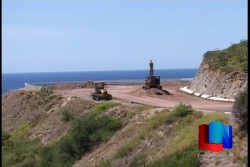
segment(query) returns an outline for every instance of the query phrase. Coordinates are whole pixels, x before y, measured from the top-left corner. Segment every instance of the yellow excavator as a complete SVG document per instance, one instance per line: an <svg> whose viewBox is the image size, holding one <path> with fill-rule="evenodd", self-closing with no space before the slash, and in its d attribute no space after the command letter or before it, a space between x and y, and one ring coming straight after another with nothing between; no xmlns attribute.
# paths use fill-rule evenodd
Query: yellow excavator
<svg viewBox="0 0 250 167"><path fill-rule="evenodd" d="M142 86L143 89L158 88L156 89L162 90L162 86L160 84L160 76L158 75L154 75L154 73L153 64L152 59L149 64L150 67L149 76L145 79L144 86Z"/></svg>
<svg viewBox="0 0 250 167"><path fill-rule="evenodd" d="M97 101L102 100L104 99L105 100L110 100L112 99L112 95L107 92L106 87L106 83L104 82L94 82L94 86L95 92L93 93L91 93L92 100L93 99Z"/></svg>

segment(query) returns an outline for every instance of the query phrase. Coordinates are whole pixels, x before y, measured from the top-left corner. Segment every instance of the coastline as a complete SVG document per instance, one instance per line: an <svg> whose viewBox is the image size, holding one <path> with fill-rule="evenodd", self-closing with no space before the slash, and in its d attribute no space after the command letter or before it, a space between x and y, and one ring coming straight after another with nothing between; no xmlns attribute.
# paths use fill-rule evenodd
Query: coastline
<svg viewBox="0 0 250 167"><path fill-rule="evenodd" d="M91 83L92 82L103 81L107 83L107 85L140 85L144 84L144 79L123 79L119 80L105 80L87 81L72 81L54 82L41 82L27 83L23 83L23 86L15 89L7 89L4 87L2 87L2 95L3 95L8 92L11 91L17 90L25 88L25 84L27 84L37 86L52 86L52 87L56 85L69 85L79 87L83 84ZM190 82L194 79L192 78L172 78L168 79L161 79L161 83L166 83L185 82Z"/></svg>

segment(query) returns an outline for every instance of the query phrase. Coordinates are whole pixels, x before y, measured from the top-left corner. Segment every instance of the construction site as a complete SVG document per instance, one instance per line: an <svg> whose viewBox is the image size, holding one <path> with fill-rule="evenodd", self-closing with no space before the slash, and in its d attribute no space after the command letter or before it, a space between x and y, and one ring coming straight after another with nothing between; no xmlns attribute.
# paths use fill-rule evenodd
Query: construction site
<svg viewBox="0 0 250 167"><path fill-rule="evenodd" d="M114 84L106 82L100 82L103 84L97 91L97 87L94 85L99 82L86 82L79 84L59 84L55 85L54 93L62 94L66 97L79 97L87 100L92 99L100 104L100 100L117 100L125 103L134 104L144 104L153 106L158 107L168 108L172 108L182 103L190 104L195 108L207 112L230 112L232 107L233 103L229 102L217 101L213 101L202 98L180 91L180 88L187 86L190 86L191 82L189 81L161 81L159 75L154 75L154 69L152 59L149 64L149 72L143 84L134 84L124 83ZM107 94L108 91L109 98L102 98L102 96L107 96L101 93ZM94 93L98 94L98 99L94 98Z"/></svg>
<svg viewBox="0 0 250 167"><path fill-rule="evenodd" d="M43 164L40 166L109 167L127 167L142 166L155 167L155 165L162 166L210 166L238 166L247 156L247 137L241 134L233 120L231 113L233 102L212 100L182 90L190 88L191 82L182 80L168 81L163 81L154 69L153 61L150 61L148 74L142 82L138 83L99 81L91 81L75 83L60 83L48 85L39 85L25 84L24 90L10 91L3 96L2 116L3 128L6 132L12 134L16 138L10 137L4 140L4 164L11 164L27 163L32 164ZM206 152L204 157L197 156L200 151L197 147L198 129L199 124L206 124L214 120L218 120L234 126L234 146L229 160L206 158L211 152ZM25 158L21 161L16 161L11 157L20 157L21 154ZM30 140L37 141L30 149ZM38 154L45 149L44 154ZM183 117L183 105L185 113ZM53 91L49 91L52 86ZM68 161L69 157L73 160ZM174 158L179 156L179 159Z"/></svg>

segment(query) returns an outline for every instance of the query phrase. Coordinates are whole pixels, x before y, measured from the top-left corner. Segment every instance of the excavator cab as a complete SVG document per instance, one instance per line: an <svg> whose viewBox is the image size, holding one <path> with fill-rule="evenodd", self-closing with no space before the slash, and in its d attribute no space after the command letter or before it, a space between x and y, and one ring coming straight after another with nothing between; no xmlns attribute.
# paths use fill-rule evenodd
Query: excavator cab
<svg viewBox="0 0 250 167"><path fill-rule="evenodd" d="M156 87L160 86L160 76L159 75L155 75L154 78L154 84Z"/></svg>

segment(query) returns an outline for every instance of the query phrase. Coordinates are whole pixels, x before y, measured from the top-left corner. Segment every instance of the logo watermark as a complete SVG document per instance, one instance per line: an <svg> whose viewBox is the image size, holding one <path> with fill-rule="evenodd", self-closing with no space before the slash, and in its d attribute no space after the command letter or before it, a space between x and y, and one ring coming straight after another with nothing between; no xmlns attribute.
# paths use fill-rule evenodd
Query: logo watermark
<svg viewBox="0 0 250 167"><path fill-rule="evenodd" d="M233 145L232 138L232 126L230 125L225 125L221 122L217 121L213 121L215 122L210 122L209 125L204 124L200 125L199 126L198 143L198 147L201 149L210 151L215 152L220 152L224 149L222 148L231 149L232 147L232 143Z"/></svg>

